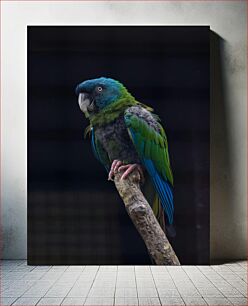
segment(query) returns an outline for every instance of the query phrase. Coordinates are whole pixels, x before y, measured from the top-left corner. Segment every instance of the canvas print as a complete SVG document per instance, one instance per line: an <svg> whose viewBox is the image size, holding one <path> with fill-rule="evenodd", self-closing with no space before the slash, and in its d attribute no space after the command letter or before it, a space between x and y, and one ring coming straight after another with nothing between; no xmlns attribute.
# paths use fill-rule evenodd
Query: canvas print
<svg viewBox="0 0 248 306"><path fill-rule="evenodd" d="M28 26L28 260L29 264L148 264L167 265L190 264L209 264L209 102L210 96L209 63L209 27L125 26Z"/></svg>

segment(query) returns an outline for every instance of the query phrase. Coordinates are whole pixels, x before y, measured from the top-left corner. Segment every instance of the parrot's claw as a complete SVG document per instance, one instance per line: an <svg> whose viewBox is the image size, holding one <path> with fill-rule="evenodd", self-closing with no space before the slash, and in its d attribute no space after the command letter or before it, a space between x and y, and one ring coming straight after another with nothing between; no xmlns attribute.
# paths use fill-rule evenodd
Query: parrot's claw
<svg viewBox="0 0 248 306"><path fill-rule="evenodd" d="M122 162L118 160L114 160L112 163L111 168L109 172L108 179L109 180L113 181L114 180L113 178L114 176L117 172L119 166L122 165Z"/></svg>
<svg viewBox="0 0 248 306"><path fill-rule="evenodd" d="M118 160L114 160L111 166L111 168L108 176L108 180L114 180L113 178L116 173L119 172L124 171L124 172L121 177L121 181L122 179L126 179L130 173L137 169L139 173L141 178L141 182L144 182L144 174L141 165L137 164L122 164L124 163Z"/></svg>
<svg viewBox="0 0 248 306"><path fill-rule="evenodd" d="M118 172L124 171L124 172L121 177L121 181L122 179L126 179L128 176L130 174L135 170L137 169L140 175L141 181L142 182L144 182L144 175L141 165L137 164L129 164L121 166L120 166L118 171L120 171Z"/></svg>

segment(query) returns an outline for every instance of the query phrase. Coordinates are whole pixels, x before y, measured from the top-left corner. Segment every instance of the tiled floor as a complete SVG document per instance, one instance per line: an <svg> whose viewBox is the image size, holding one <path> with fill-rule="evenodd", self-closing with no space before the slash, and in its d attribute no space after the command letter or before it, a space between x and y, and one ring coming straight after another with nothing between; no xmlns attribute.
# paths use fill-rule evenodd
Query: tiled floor
<svg viewBox="0 0 248 306"><path fill-rule="evenodd" d="M210 266L182 266L178 267L162 266L27 266L26 261L2 261L1 268L1 300L0 305L113 305L218 305L247 305L247 263L242 261L230 264Z"/></svg>

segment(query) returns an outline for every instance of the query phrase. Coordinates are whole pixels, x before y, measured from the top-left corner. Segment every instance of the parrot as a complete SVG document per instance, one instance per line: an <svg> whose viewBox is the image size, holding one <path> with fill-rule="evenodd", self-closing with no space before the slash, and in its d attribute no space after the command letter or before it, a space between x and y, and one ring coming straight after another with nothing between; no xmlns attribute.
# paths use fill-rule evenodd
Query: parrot
<svg viewBox="0 0 248 306"><path fill-rule="evenodd" d="M141 182L145 182L145 176L149 179L152 192L154 195L152 206L153 211L158 221L166 234L171 237L175 237L175 229L173 225L174 206L173 197L173 176L170 163L167 137L165 131L160 122L160 118L156 115L151 107L136 100L134 97L122 83L114 79L107 77L100 77L93 79L85 80L76 86L75 92L78 98L79 107L89 121L90 125L85 129L85 135L90 134L92 150L97 160L101 163L108 173L108 180L113 180L116 173L122 172L121 179L125 179L135 170L139 172L141 178Z"/></svg>

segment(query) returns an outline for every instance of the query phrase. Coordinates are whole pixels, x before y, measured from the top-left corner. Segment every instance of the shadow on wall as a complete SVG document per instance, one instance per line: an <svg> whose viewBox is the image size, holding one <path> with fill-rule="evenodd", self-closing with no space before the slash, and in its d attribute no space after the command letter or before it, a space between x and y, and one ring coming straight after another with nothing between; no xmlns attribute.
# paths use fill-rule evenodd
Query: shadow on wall
<svg viewBox="0 0 248 306"><path fill-rule="evenodd" d="M210 253L211 263L220 262L224 262L228 255L226 249L230 247L226 245L226 236L230 236L229 240L237 241L241 237L234 219L235 204L233 200L232 191L234 181L234 177L231 165L231 153L230 128L228 116L228 111L226 101L226 93L224 81L223 64L223 57L225 41L217 34L211 31L210 36L210 112L210 239L211 243L210 248ZM215 253L215 258L212 257Z"/></svg>

